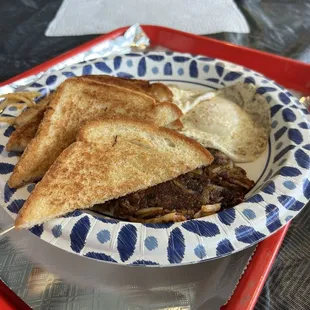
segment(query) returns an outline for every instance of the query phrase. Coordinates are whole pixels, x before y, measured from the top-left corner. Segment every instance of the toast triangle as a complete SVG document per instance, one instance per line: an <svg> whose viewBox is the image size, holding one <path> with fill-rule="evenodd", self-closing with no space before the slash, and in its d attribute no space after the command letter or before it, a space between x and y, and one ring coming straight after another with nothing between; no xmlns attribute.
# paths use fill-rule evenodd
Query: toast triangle
<svg viewBox="0 0 310 310"><path fill-rule="evenodd" d="M88 79L68 79L59 86L48 107L41 122L35 137L27 146L17 165L16 165L8 183L11 188L19 187L29 182L40 180L48 169L63 150L75 141L76 135L81 125L85 122L98 117L105 117L113 115L125 115L129 117L140 119L144 119L159 125L165 125L179 118L182 112L173 104L164 102L159 104L152 98L142 93L137 92L117 86L89 80Z"/></svg>
<svg viewBox="0 0 310 310"><path fill-rule="evenodd" d="M77 209L85 209L112 199L165 182L199 167L210 164L213 159L212 155L198 143L170 129L158 127L153 124L121 118L116 119L98 120L87 124L80 130L77 141L64 150L50 168L43 178L37 185L20 211L15 224L18 229L32 227Z"/></svg>

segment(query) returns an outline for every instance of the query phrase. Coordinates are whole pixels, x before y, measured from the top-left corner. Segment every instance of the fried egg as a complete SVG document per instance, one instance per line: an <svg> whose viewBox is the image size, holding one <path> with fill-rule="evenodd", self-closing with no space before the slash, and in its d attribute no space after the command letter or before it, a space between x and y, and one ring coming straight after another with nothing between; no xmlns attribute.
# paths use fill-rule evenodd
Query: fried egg
<svg viewBox="0 0 310 310"><path fill-rule="evenodd" d="M214 97L215 96L215 92L214 91L204 92L194 90L182 89L174 85L168 85L173 94L173 102L180 108L183 113L184 114L191 110L192 108L200 102L204 100L207 100Z"/></svg>
<svg viewBox="0 0 310 310"><path fill-rule="evenodd" d="M227 155L235 162L250 162L256 160L263 152L267 146L269 134L271 129L270 107L263 96L256 94L256 88L249 84L245 84L239 83L231 87L227 87L219 91L198 96L189 98L185 106L187 111L181 119L183 126L181 133L196 140L205 147L218 149ZM191 104L187 103L191 100Z"/></svg>

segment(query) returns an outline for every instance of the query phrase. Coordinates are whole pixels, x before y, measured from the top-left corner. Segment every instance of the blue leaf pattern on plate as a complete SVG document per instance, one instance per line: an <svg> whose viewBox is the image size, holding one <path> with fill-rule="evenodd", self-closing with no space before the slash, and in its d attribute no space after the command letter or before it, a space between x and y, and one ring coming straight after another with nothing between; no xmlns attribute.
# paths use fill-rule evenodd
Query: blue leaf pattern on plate
<svg viewBox="0 0 310 310"><path fill-rule="evenodd" d="M55 83L57 79L57 76L55 75L50 75L46 80L46 85L50 86L51 85Z"/></svg>
<svg viewBox="0 0 310 310"><path fill-rule="evenodd" d="M276 141L280 139L287 130L288 128L285 126L282 127L282 128L277 131L274 135Z"/></svg>
<svg viewBox="0 0 310 310"><path fill-rule="evenodd" d="M205 73L208 73L210 69L210 66L208 65L204 65L203 70Z"/></svg>
<svg viewBox="0 0 310 310"><path fill-rule="evenodd" d="M193 61L191 61L189 69L189 73L191 77L196 78L198 77L198 72L197 63L194 59Z"/></svg>
<svg viewBox="0 0 310 310"><path fill-rule="evenodd" d="M234 208L230 208L222 211L217 214L220 221L224 224L229 226L230 225L233 223L236 217L235 209Z"/></svg>
<svg viewBox="0 0 310 310"><path fill-rule="evenodd" d="M92 74L92 66L90 65L86 65L83 67L82 74L83 75L88 75Z"/></svg>
<svg viewBox="0 0 310 310"><path fill-rule="evenodd" d="M184 74L184 69L183 68L179 68L177 71L177 72L180 76Z"/></svg>
<svg viewBox="0 0 310 310"><path fill-rule="evenodd" d="M126 56L133 57L141 57L141 54L133 53L129 53L127 54L126 55Z"/></svg>
<svg viewBox="0 0 310 310"><path fill-rule="evenodd" d="M298 129L290 128L288 132L288 135L289 139L293 141L293 142L297 144L301 144L303 142L303 138L302 135Z"/></svg>
<svg viewBox="0 0 310 310"><path fill-rule="evenodd" d="M178 63L182 63L186 62L192 58L181 56L175 56L174 55L173 60Z"/></svg>
<svg viewBox="0 0 310 310"><path fill-rule="evenodd" d="M214 58L206 57L199 57L198 60L202 61L209 62L214 60Z"/></svg>
<svg viewBox="0 0 310 310"><path fill-rule="evenodd" d="M284 120L284 121L289 122L294 122L296 120L296 116L292 110L288 108L286 108L282 110L282 116Z"/></svg>
<svg viewBox="0 0 310 310"><path fill-rule="evenodd" d="M282 109L284 107L281 105L275 105L271 107L270 110L271 117L274 117L278 111Z"/></svg>
<svg viewBox="0 0 310 310"><path fill-rule="evenodd" d="M12 126L9 126L5 131L3 135L6 137L10 137L11 135L15 130L16 129Z"/></svg>
<svg viewBox="0 0 310 310"><path fill-rule="evenodd" d="M136 246L137 238L137 229L134 225L128 224L124 226L123 226L119 232L117 239L117 249L119 253L120 257L123 262L128 260L133 254L135 250Z"/></svg>
<svg viewBox="0 0 310 310"><path fill-rule="evenodd" d="M247 219L251 220L256 218L256 215L254 211L250 209L244 209L242 212Z"/></svg>
<svg viewBox="0 0 310 310"><path fill-rule="evenodd" d="M291 100L290 99L285 93L281 92L280 94L279 92L279 98L281 101L282 102L287 105L288 104L289 104Z"/></svg>
<svg viewBox="0 0 310 310"><path fill-rule="evenodd" d="M164 60L164 56L156 55L147 55L147 58L151 59L151 60L159 62L163 60Z"/></svg>
<svg viewBox="0 0 310 310"><path fill-rule="evenodd" d="M295 153L295 159L299 166L305 169L309 169L310 167L310 159L309 155L305 153L302 149L298 149Z"/></svg>
<svg viewBox="0 0 310 310"><path fill-rule="evenodd" d="M110 67L104 62L97 62L94 64L96 68L102 72L107 73L111 73L112 71Z"/></svg>
<svg viewBox="0 0 310 310"><path fill-rule="evenodd" d="M139 77L143 77L146 73L146 62L145 58L141 58L140 62L139 60L138 69L138 75Z"/></svg>
<svg viewBox="0 0 310 310"><path fill-rule="evenodd" d="M275 185L273 181L271 181L267 183L267 185L262 188L262 191L267 194L271 194L271 195L275 193Z"/></svg>
<svg viewBox="0 0 310 310"><path fill-rule="evenodd" d="M281 203L283 207L289 210L294 211L298 211L302 209L304 205L304 204L298 201L293 197L286 195L282 195L278 197L279 202Z"/></svg>
<svg viewBox="0 0 310 310"><path fill-rule="evenodd" d="M104 218L100 216L94 216L94 218L101 222L109 224L115 224L119 223L119 220L114 219L110 218Z"/></svg>
<svg viewBox="0 0 310 310"><path fill-rule="evenodd" d="M305 197L309 200L310 200L310 183L308 179L305 179L303 183L303 192Z"/></svg>
<svg viewBox="0 0 310 310"><path fill-rule="evenodd" d="M206 80L214 83L218 83L219 81L219 79L213 78L209 78Z"/></svg>
<svg viewBox="0 0 310 310"><path fill-rule="evenodd" d="M29 231L36 235L38 237L40 237L42 234L44 230L43 225L42 223L41 225L37 225L29 229Z"/></svg>
<svg viewBox="0 0 310 310"><path fill-rule="evenodd" d="M257 241L265 237L265 236L263 233L256 231L253 227L244 225L242 225L235 229L236 237L238 241L243 242L249 244L255 243Z"/></svg>
<svg viewBox="0 0 310 310"><path fill-rule="evenodd" d="M191 221L184 222L182 225L183 228L187 230L200 236L209 237L213 237L220 233L218 226L215 224L207 221L189 220Z"/></svg>
<svg viewBox="0 0 310 310"><path fill-rule="evenodd" d="M160 71L159 70L158 67L153 67L152 70L153 73L156 74Z"/></svg>
<svg viewBox="0 0 310 310"><path fill-rule="evenodd" d="M256 91L256 93L263 95L264 94L267 92L272 92L276 91L276 88L270 87L258 87Z"/></svg>
<svg viewBox="0 0 310 310"><path fill-rule="evenodd" d="M266 96L265 98L268 103L270 103L272 99L272 97L270 96Z"/></svg>
<svg viewBox="0 0 310 310"><path fill-rule="evenodd" d="M70 236L70 240L71 244L70 245L72 250L77 253L80 253L83 248L85 244L86 240L90 227L90 222L88 216L84 216L84 217L78 220L73 227Z"/></svg>
<svg viewBox="0 0 310 310"><path fill-rule="evenodd" d="M160 229L166 229L170 228L173 224L174 223L146 223L142 225L149 228Z"/></svg>
<svg viewBox="0 0 310 310"><path fill-rule="evenodd" d="M15 157L19 157L20 155L20 153L14 152L8 152L7 155L9 158Z"/></svg>
<svg viewBox="0 0 310 310"><path fill-rule="evenodd" d="M133 262L132 265L140 265L144 266L159 265L158 263L152 261L146 260L137 260Z"/></svg>
<svg viewBox="0 0 310 310"><path fill-rule="evenodd" d="M47 88L41 88L43 89L39 89L39 91L41 94L40 98L41 98L45 97L48 93L48 92Z"/></svg>
<svg viewBox="0 0 310 310"><path fill-rule="evenodd" d="M252 196L247 199L246 201L252 203L256 203L263 202L264 200L260 194L256 194Z"/></svg>
<svg viewBox="0 0 310 310"><path fill-rule="evenodd" d="M149 236L145 239L144 243L145 247L150 251L151 251L157 248L158 246L158 241L156 237L152 236Z"/></svg>
<svg viewBox="0 0 310 310"><path fill-rule="evenodd" d="M32 192L35 186L35 185L33 182L31 185L30 183L27 187L27 190L30 194Z"/></svg>
<svg viewBox="0 0 310 310"><path fill-rule="evenodd" d="M250 77L246 77L244 81L244 83L249 84L251 84L255 85L255 81L254 78Z"/></svg>
<svg viewBox="0 0 310 310"><path fill-rule="evenodd" d="M227 73L224 77L224 81L233 81L239 78L241 77L239 76L243 75L239 72L232 72L234 71Z"/></svg>
<svg viewBox="0 0 310 310"><path fill-rule="evenodd" d="M181 263L184 257L185 249L185 242L184 237L180 229L181 228L176 228L171 231L168 242L168 246L167 250L168 260L171 264L176 264Z"/></svg>
<svg viewBox="0 0 310 310"><path fill-rule="evenodd" d="M172 69L172 67L171 62L170 64L169 62L165 64L164 69L164 75L171 75L173 74Z"/></svg>
<svg viewBox="0 0 310 310"><path fill-rule="evenodd" d="M2 145L0 145L0 154L3 152L4 148L4 146Z"/></svg>
<svg viewBox="0 0 310 310"><path fill-rule="evenodd" d="M307 144L303 146L304 149L309 150L310 150L310 144Z"/></svg>
<svg viewBox="0 0 310 310"><path fill-rule="evenodd" d="M14 200L11 204L7 206L7 209L11 212L17 214L20 210L25 202L25 200L19 199L18 200Z"/></svg>
<svg viewBox="0 0 310 310"><path fill-rule="evenodd" d="M55 225L52 229L53 236L56 238L59 238L62 234L62 226L60 225Z"/></svg>
<svg viewBox="0 0 310 310"><path fill-rule="evenodd" d="M287 188L288 189L292 190L296 188L296 186L294 182L288 180L283 182L283 186Z"/></svg>
<svg viewBox="0 0 310 310"><path fill-rule="evenodd" d="M298 124L299 127L303 129L310 129L310 124L306 122L302 122Z"/></svg>
<svg viewBox="0 0 310 310"><path fill-rule="evenodd" d="M38 88L43 87L43 85L35 82L36 83L33 83L29 86L34 87Z"/></svg>
<svg viewBox="0 0 310 310"><path fill-rule="evenodd" d="M100 243L103 244L109 241L110 241L111 237L111 232L106 229L105 229L101 230L101 231L97 233L97 238Z"/></svg>
<svg viewBox="0 0 310 310"><path fill-rule="evenodd" d="M6 184L4 190L4 201L7 202L9 201L12 196L16 191L16 189L14 188L10 188L6 182Z"/></svg>
<svg viewBox="0 0 310 310"><path fill-rule="evenodd" d="M277 120L273 120L275 121L272 121L271 126L271 128L276 128L278 125L279 124Z"/></svg>
<svg viewBox="0 0 310 310"><path fill-rule="evenodd" d="M270 204L266 206L266 225L268 229L271 233L275 231L282 226L279 218L279 211L278 207L272 204Z"/></svg>
<svg viewBox="0 0 310 310"><path fill-rule="evenodd" d="M67 213L68 214L61 216L64 218L77 217L81 215L82 213L83 212L79 210L75 210L75 211Z"/></svg>
<svg viewBox="0 0 310 310"><path fill-rule="evenodd" d="M117 75L117 77L130 79L134 78L134 76L124 72L118 72Z"/></svg>
<svg viewBox="0 0 310 310"><path fill-rule="evenodd" d="M288 146L283 149L277 154L275 155L274 160L273 162L275 163L280 159L286 154L297 146L293 145L290 145Z"/></svg>
<svg viewBox="0 0 310 310"><path fill-rule="evenodd" d="M216 250L216 254L217 256L221 256L226 255L234 251L234 248L231 243L228 239L224 239L218 243Z"/></svg>
<svg viewBox="0 0 310 310"><path fill-rule="evenodd" d="M205 258L207 254L206 255L206 251L205 249L202 245L198 245L194 250L195 255L200 259L201 259Z"/></svg>
<svg viewBox="0 0 310 310"><path fill-rule="evenodd" d="M291 177L295 177L301 174L300 170L296 169L298 168L292 167L284 166L286 167L282 167L278 172L278 174L279 174L286 177L288 176Z"/></svg>
<svg viewBox="0 0 310 310"><path fill-rule="evenodd" d="M86 257L98 260L106 261L116 263L118 262L115 260L110 256L103 253L93 252L89 252L85 254L85 258Z"/></svg>
<svg viewBox="0 0 310 310"><path fill-rule="evenodd" d="M223 75L224 69L224 64L222 63L217 63L215 66L216 71L219 77L221 77Z"/></svg>
<svg viewBox="0 0 310 310"><path fill-rule="evenodd" d="M77 76L72 72L62 72L62 74L68 78Z"/></svg>
<svg viewBox="0 0 310 310"><path fill-rule="evenodd" d="M118 56L116 56L113 61L114 69L117 70L120 68L122 61L122 57Z"/></svg>
<svg viewBox="0 0 310 310"><path fill-rule="evenodd" d="M1 175L11 173L13 170L14 169L14 165L7 163L0 163L0 173Z"/></svg>

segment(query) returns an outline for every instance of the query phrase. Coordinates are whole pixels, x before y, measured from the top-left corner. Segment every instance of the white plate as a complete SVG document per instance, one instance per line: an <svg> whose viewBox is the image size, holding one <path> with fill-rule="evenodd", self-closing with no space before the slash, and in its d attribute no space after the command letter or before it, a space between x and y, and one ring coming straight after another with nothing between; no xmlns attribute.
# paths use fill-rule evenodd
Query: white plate
<svg viewBox="0 0 310 310"><path fill-rule="evenodd" d="M272 127L268 149L256 162L242 165L246 170L249 177L255 179L257 183L252 191L247 196L246 202L212 216L180 223L166 224L140 224L97 218L79 211L69 215L32 228L32 232L42 239L63 249L87 257L120 264L149 266L154 265L166 266L195 263L228 255L252 245L272 234L299 213L310 197L309 172L310 164L309 149L310 151L309 124L306 117L308 111L285 89L257 73L245 68L226 62L201 56L176 53L152 53L130 54L107 59L98 59L73 66L43 77L26 89L30 91L40 91L43 97L70 76L90 74L109 74L123 77L144 79L178 85L184 88L204 90L215 89L241 82L252 83L258 88L257 92L265 96L270 105L272 120ZM5 152L4 147L13 129L2 123L0 131L1 146L0 165L0 186L3 192L2 203L9 214L14 218L33 188L33 184L17 190L10 189L6 183L18 158L15 154Z"/></svg>

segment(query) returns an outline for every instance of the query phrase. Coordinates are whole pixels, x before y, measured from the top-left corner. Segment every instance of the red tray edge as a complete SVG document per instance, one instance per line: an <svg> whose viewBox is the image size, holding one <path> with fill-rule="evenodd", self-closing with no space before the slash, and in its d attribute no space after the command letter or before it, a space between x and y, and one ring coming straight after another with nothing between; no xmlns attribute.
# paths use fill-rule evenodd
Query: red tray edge
<svg viewBox="0 0 310 310"><path fill-rule="evenodd" d="M222 307L221 310L249 310L253 309L262 290L272 266L282 244L290 224L289 222L277 232L260 243L258 245L251 259L237 285L232 295L227 304Z"/></svg>
<svg viewBox="0 0 310 310"><path fill-rule="evenodd" d="M25 310L30 310L31 308L18 296L1 281L1 278L0 281L0 309L3 310L18 310L16 309Z"/></svg>
<svg viewBox="0 0 310 310"><path fill-rule="evenodd" d="M249 59L253 57L265 59L268 58L274 62L279 62L278 65L289 64L289 66L284 65L284 71L293 66L295 72L300 70L307 71L304 75L310 76L310 65L283 57L247 48L205 37L199 36L165 27L148 25L142 25L141 27L149 37L153 45L160 45L176 51L201 54L211 57L219 58L252 68L257 71L255 64L251 66ZM221 308L226 310L241 309L248 310L253 309L268 275L271 267L286 234L289 224L287 224L276 233L259 244L250 262L240 280L230 300ZM96 44L103 41L115 38L123 33L129 27L122 27L107 34L98 37L73 49L20 74L4 82L0 83L0 87L46 70L52 66L90 48ZM16 303L12 301L12 308L8 303L8 297L16 296L19 299L12 291L1 282L0 309L28 309L30 308L24 302L24 308L20 304L15 308ZM179 41L180 44L178 49L175 41L169 44L165 41L174 35L184 40L190 39L196 42L194 45L190 45L186 51L183 42ZM297 79L302 84L296 85L296 81L287 86L289 83L283 83L285 86L305 93L310 90L310 83L305 83ZM197 42L202 43L200 52ZM249 55L244 58L245 53ZM213 48L207 49L208 46Z"/></svg>

